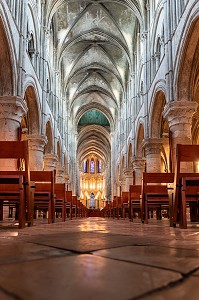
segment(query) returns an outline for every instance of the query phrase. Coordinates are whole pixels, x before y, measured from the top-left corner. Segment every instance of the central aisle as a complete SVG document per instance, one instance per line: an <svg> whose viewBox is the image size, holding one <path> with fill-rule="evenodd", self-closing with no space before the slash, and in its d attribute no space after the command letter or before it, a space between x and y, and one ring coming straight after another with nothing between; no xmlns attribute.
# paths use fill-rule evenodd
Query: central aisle
<svg viewBox="0 0 199 300"><path fill-rule="evenodd" d="M170 228L166 220L147 225L129 221L98 218L70 220L64 223L44 224L38 224L33 227L20 230L12 229L1 229L0 234L0 299L6 300L19 299L29 300L52 299L60 300L67 299L72 300L85 299L106 300L149 299L153 300L164 299L189 299L191 290L191 300L198 299L199 289L198 285L199 277L199 236L197 227L186 230Z"/></svg>

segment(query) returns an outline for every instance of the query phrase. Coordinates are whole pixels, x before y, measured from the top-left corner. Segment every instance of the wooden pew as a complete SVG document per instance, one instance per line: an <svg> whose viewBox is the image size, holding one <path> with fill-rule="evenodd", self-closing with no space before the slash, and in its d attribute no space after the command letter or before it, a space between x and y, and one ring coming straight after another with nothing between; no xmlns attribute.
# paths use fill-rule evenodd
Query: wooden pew
<svg viewBox="0 0 199 300"><path fill-rule="evenodd" d="M142 190L142 186L140 185L130 185L129 190L129 201L128 199L129 207L129 220L132 221L133 221L134 214L134 210L138 211L138 212L140 216L141 210L141 199L140 201Z"/></svg>
<svg viewBox="0 0 199 300"><path fill-rule="evenodd" d="M169 196L167 186L168 183L173 183L174 181L174 174L172 173L143 173L142 189L141 208L141 221L147 224L148 222L148 211L150 207L154 209L158 209L161 217L161 209L164 205L169 211L170 220L172 220L172 207L171 198L169 198ZM164 184L166 185L161 185Z"/></svg>
<svg viewBox="0 0 199 300"><path fill-rule="evenodd" d="M17 181L18 181L17 185L21 186L21 181L23 186L20 191L23 191L25 199L25 208L22 200L21 199L21 193L19 193L19 228L25 228L26 212L27 210L27 220L28 226L33 226L33 215L34 211L33 202L33 190L31 187L29 167L29 156L28 141L0 141L0 164L2 159L10 159L23 160L25 169L24 171L0 171L1 180L4 180L5 187L5 192L7 193L7 197L9 197L8 192L9 194L9 185L12 181L11 177ZM1 205L2 207L5 201L1 197ZM3 185L1 188L1 194L3 191ZM23 176L23 180L21 177L14 177L17 176ZM19 189L13 186L10 188ZM10 197L12 193L12 189L11 191ZM9 201L12 201L11 197ZM21 204L23 207L22 209ZM1 214L2 217L2 211Z"/></svg>
<svg viewBox="0 0 199 300"><path fill-rule="evenodd" d="M180 228L187 229L186 205L195 202L196 206L198 205L198 201L199 199L198 195L199 177L199 173L181 173L181 162L199 162L199 145L184 145L178 144L176 150L176 160L175 179L174 190L175 196L174 215L173 226L175 227L178 220Z"/></svg>
<svg viewBox="0 0 199 300"><path fill-rule="evenodd" d="M31 170L30 175L31 180L35 182L34 204L34 209L37 210L41 210L48 211L48 223L54 223L55 221L55 172L53 171L32 171Z"/></svg>

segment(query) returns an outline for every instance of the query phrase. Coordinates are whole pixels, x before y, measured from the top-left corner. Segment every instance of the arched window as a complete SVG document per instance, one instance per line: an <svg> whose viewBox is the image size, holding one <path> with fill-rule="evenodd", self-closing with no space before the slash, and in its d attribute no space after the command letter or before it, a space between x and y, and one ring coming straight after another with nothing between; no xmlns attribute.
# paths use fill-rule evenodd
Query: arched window
<svg viewBox="0 0 199 300"><path fill-rule="evenodd" d="M83 167L84 173L88 173L88 160L84 160Z"/></svg>
<svg viewBox="0 0 199 300"><path fill-rule="evenodd" d="M90 164L90 173L95 173L95 163L93 158L92 157Z"/></svg>
<svg viewBox="0 0 199 300"><path fill-rule="evenodd" d="M102 170L102 165L100 160L98 160L97 163L97 169L98 171L96 172L101 173L102 172L101 168Z"/></svg>

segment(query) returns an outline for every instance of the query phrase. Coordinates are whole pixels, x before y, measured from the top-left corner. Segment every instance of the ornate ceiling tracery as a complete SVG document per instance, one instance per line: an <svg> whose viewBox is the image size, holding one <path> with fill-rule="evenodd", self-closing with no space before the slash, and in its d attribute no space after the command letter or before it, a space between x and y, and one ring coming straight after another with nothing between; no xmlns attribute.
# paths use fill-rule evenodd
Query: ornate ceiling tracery
<svg viewBox="0 0 199 300"><path fill-rule="evenodd" d="M51 30L56 56L54 60L61 75L62 81L62 92L68 102L69 114L75 121L82 108L85 114L87 106L89 109L92 102L92 108L110 116L109 120L112 129L123 100L126 96L128 80L131 73L133 53L138 31L143 27L144 5L146 1L130 0L116 0L112 1L104 0L87 0L83 1L77 0L53 0L49 1L46 23ZM81 159L92 150L101 155L104 161L107 157L110 161L110 137L108 141L105 133L97 128L101 125L97 125L92 128L92 132L88 135L89 125L86 130L81 130L79 134L78 148L81 154Z"/></svg>

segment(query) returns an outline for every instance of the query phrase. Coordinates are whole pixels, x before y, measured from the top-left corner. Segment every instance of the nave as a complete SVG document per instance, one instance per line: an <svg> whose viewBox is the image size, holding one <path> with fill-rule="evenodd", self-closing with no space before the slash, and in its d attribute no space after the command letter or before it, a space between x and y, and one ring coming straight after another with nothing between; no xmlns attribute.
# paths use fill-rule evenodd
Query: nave
<svg viewBox="0 0 199 300"><path fill-rule="evenodd" d="M161 221L153 220L148 226L137 221L131 222L127 220L114 220L110 218L89 218L85 219L79 218L64 223L44 224L43 220L38 220L36 226L19 230L15 228L1 229L0 234L0 300L19 300L53 299L60 300L65 299L118 300L136 299L151 300L168 299L177 300L198 299L199 263L199 247L198 226L193 225L186 230L170 228L168 220Z"/></svg>

